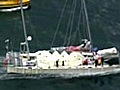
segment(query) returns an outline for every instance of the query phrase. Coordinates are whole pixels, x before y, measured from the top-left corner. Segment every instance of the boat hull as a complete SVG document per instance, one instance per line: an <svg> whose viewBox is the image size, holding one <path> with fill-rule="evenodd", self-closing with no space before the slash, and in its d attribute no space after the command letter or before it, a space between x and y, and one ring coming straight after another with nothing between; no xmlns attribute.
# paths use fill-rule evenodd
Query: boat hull
<svg viewBox="0 0 120 90"><path fill-rule="evenodd" d="M20 67L8 66L7 69L7 73L11 73L22 74L27 75L25 74L30 75L37 75L39 74L44 75L42 74L49 75L55 75L53 76L59 75L61 77L69 77L67 78L72 77L79 77L83 76L81 77L88 76L96 76L100 75L98 76L103 76L111 74L116 74L120 73L120 66L116 65L118 66L103 67L99 68L100 67L94 68L73 68L67 69L69 68L65 69L57 69L59 68L53 69L43 69L33 68L35 69L30 68Z"/></svg>

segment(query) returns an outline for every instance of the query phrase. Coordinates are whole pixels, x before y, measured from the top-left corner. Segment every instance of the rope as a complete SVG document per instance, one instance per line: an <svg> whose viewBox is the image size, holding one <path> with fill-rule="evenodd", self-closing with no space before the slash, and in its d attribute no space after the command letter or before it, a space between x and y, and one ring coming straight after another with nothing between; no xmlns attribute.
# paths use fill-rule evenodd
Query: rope
<svg viewBox="0 0 120 90"><path fill-rule="evenodd" d="M78 36L81 37L80 30L80 23L82 15L83 6L82 3L79 11L79 15L77 28L75 33L73 37L75 37L77 34L78 31ZM75 40L75 38L72 43L72 46L74 44Z"/></svg>
<svg viewBox="0 0 120 90"><path fill-rule="evenodd" d="M81 0L83 1L84 11L85 9L85 15L87 23L87 27L89 38L89 39L91 42L91 49L93 46L91 36L91 34L89 24L88 16L86 8L85 0Z"/></svg>
<svg viewBox="0 0 120 90"><path fill-rule="evenodd" d="M80 30L80 25L82 25L81 28L83 31L85 35L85 33L88 34L84 36L87 37L88 37L92 44L92 42L90 30L88 18L87 10L86 9L86 5L84 0L81 0L81 8L79 12L79 16L77 28L75 33L72 35L73 28L74 19L76 10L77 0L73 0L72 3L71 7L72 5L71 12L73 13L70 14L69 19L67 26L66 35L65 36L63 45L67 44L67 47L71 42L71 38L73 35L74 38L79 30L79 36L81 36L80 32L79 28ZM58 23L55 34L54 35L52 43L51 42L51 47L52 47L56 37L57 33L59 29L62 18L67 4L67 0L66 0L62 10L62 12L59 20ZM75 41L75 40L73 37L73 40L72 45ZM82 22L83 23L80 22L81 20ZM69 30L70 28L70 32ZM67 38L68 36L68 40Z"/></svg>
<svg viewBox="0 0 120 90"><path fill-rule="evenodd" d="M62 18L66 7L67 3L68 0L66 0L62 10L62 12L59 20L58 23L54 36L51 44L51 48L53 46L57 33L59 29Z"/></svg>
<svg viewBox="0 0 120 90"><path fill-rule="evenodd" d="M85 27L87 27L86 23L86 19L84 9L83 10L82 23L83 21L82 25L83 35L84 33L83 38L88 38L89 37L87 32L87 28Z"/></svg>
<svg viewBox="0 0 120 90"><path fill-rule="evenodd" d="M70 31L68 40L67 47L70 43L70 41L72 34L71 36L72 33L73 25L75 13L76 6L77 4L77 0L74 0L74 3L75 5L73 9L73 15L71 23Z"/></svg>
<svg viewBox="0 0 120 90"><path fill-rule="evenodd" d="M69 17L69 20L67 26L66 34L64 39L64 43L63 45L64 47L66 43L67 45L67 38L70 26L72 16L72 12ZM74 0L73 0L72 5L71 11L73 11L74 2L73 4Z"/></svg>
<svg viewBox="0 0 120 90"><path fill-rule="evenodd" d="M34 30L35 28L35 26L32 22L30 18L29 13L25 13L25 15L29 23L29 26L32 33L34 37L34 45L36 48L40 46L38 43L39 41L37 37L38 36L36 30Z"/></svg>

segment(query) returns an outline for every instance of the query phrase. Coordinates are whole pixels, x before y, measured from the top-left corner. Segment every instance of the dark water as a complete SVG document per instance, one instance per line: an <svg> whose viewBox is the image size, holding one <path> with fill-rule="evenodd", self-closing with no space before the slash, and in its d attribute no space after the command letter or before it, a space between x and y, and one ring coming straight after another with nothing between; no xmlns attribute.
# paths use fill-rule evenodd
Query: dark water
<svg viewBox="0 0 120 90"><path fill-rule="evenodd" d="M23 78L19 79L17 78L1 79L0 82L0 90L52 90L119 90L120 88L120 75L110 75L112 76L99 77L79 78L64 79L60 78L41 78L31 79ZM59 18L62 10L63 5L65 1L66 0L32 0L31 3L31 9L27 10L25 10L25 19L27 30L27 34L32 36L33 38L34 39L30 42L30 50L32 51L36 51L39 49L47 49L50 47L53 37L57 24ZM89 15L90 25L92 37L94 44L95 45L100 48L115 46L119 49L120 47L120 42L119 44L120 38L120 9L120 1L118 0L90 0L86 0ZM5 55L5 45L4 41L8 38L12 41L12 45L14 48L14 50L19 50L19 43L23 41L24 41L24 39L21 21L20 12L16 12L2 13L0 11L0 55ZM55 46L60 46L63 41L63 39L65 27L62 27L60 32L57 39L55 43ZM68 16L69 15L65 13L64 18L65 21L62 21L63 26ZM68 8L72 5L70 4L72 0L68 0L70 1L68 7L67 5ZM65 11L69 13L69 8Z"/></svg>
<svg viewBox="0 0 120 90"><path fill-rule="evenodd" d="M120 83L120 77L119 75L115 75L113 76L99 77L83 78L78 78L66 79L56 78L52 78L36 79L18 79L2 80L0 82L0 89L3 90L17 90L15 89L20 90L119 90L120 88L119 81Z"/></svg>

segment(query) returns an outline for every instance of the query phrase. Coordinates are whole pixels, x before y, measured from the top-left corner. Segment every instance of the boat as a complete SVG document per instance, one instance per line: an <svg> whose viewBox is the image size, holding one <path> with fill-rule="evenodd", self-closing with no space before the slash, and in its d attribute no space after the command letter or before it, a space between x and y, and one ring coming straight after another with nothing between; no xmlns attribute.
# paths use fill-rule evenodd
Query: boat
<svg viewBox="0 0 120 90"><path fill-rule="evenodd" d="M80 0L81 7L86 19L84 20L88 23L86 25L88 34L88 38L83 38L81 41L83 42L79 45L70 45L55 47L53 47L48 50L39 50L35 52L31 53L29 49L28 40L28 39L25 26L24 18L24 14L22 8L21 9L22 18L24 35L25 37L25 42L20 43L20 52L15 52L12 50L7 52L5 62L8 64L5 64L7 69L7 73L21 74L26 75L40 75L56 75L65 77L70 76L70 77L89 76L95 76L100 75L102 76L112 74L120 73L120 67L119 63L117 64L110 64L105 62L116 58L119 62L119 51L114 47L103 49L100 50L93 46L91 37L89 25L87 12L86 7L85 0ZM67 0L66 0L64 5L63 10L63 12L66 5L67 1ZM74 1L78 1L77 0L73 0L73 5L74 7L75 3ZM59 26L59 22L61 21L61 18L60 21L58 22L58 26ZM9 41L5 43L9 43Z"/></svg>
<svg viewBox="0 0 120 90"><path fill-rule="evenodd" d="M30 7L30 0L21 0L23 1L19 0L1 0L0 3L0 11L3 12L8 12L20 10L20 3L21 1L23 5L23 9L26 9Z"/></svg>

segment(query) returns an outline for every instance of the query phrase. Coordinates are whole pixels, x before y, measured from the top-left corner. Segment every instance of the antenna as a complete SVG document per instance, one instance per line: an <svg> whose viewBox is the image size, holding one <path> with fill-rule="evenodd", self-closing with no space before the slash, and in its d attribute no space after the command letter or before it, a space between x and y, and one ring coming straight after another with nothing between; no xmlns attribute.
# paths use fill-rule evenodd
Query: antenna
<svg viewBox="0 0 120 90"><path fill-rule="evenodd" d="M22 1L24 0L20 0L21 13L22 22L24 33L25 40L25 44L27 49L28 58L29 60L29 47L27 37L26 28L24 16L23 9Z"/></svg>

